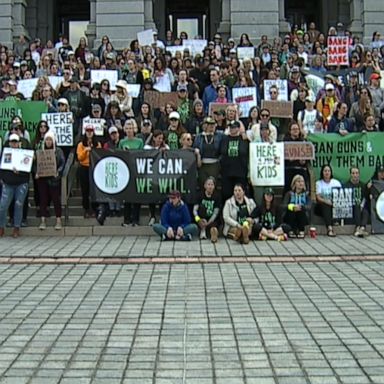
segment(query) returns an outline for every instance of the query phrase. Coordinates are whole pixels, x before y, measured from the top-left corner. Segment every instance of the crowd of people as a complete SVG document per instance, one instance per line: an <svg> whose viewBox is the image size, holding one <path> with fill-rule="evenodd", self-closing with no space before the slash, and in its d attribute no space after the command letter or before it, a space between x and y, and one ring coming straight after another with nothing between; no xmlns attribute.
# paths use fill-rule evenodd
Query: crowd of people
<svg viewBox="0 0 384 384"><path fill-rule="evenodd" d="M141 47L137 39L121 51L115 50L107 35L96 50L90 50L84 37L74 50L66 36L60 36L59 42L47 41L45 45L38 39L28 40L22 34L12 49L0 44L0 73L1 77L0 100L23 100L27 98L18 89L18 81L39 78L30 100L46 102L48 113L73 112L74 149L79 166L79 179L85 218L95 217L102 225L108 215L123 215L123 226L139 225L140 205L128 201L100 204L90 199L90 152L95 148L130 150L157 149L161 151L185 150L195 153L198 170L197 177L201 195L194 205L184 204L180 191L172 191L161 208L160 223L156 216L156 204L150 204L149 224L165 240L189 240L196 235L216 243L221 226L224 236L247 244L250 238L281 240L305 237L305 228L310 219L311 204L316 203L315 212L323 217L329 236L336 236L332 214L331 188L347 184L359 190L360 202L354 205L355 236L367 236L366 226L369 220L370 186L361 184L358 168L351 168L351 180L334 180L331 165L325 165L316 184L316 200L310 201L309 161L286 161L285 185L281 205L275 201L276 189L249 185L249 142L304 141L310 133L335 133L344 136L354 132L384 132L384 90L381 86L381 72L384 68L384 41L378 31L374 33L370 44L364 45L339 23L325 34L318 31L314 23L309 23L307 31L294 25L290 34L270 40L268 36L261 36L259 44L255 45L244 32L237 41L231 37L226 41L217 33L201 52L192 52L182 44L188 37L184 31L178 37L168 30L163 42L154 31L154 44ZM52 202L55 210L57 230L61 229L60 181L70 148L58 146L46 120L40 121L32 141L21 116L14 116L9 125L9 130L3 139L5 147L40 150L55 149L57 172L54 177L40 177L34 167L32 171L36 207L41 218L40 229L46 229L47 206ZM20 236L20 226L26 225L29 175L22 172L1 170L2 190L0 205L0 236L4 235L8 212L14 236ZM259 107L264 96L264 80L287 80L288 100L293 101L293 119L272 117L269 109ZM341 36L349 38L349 67L331 67L327 65L327 36ZM242 116L238 105L232 102L232 89L253 86L257 91L257 101L246 116ZM156 109L146 101L146 92L160 89L177 93L177 102L168 102ZM91 81L91 70L117 70L118 80L113 92L108 78L96 83ZM103 135L97 135L93 126L83 124L83 118L101 119L104 129ZM315 92L308 82L308 73L324 78L324 86ZM384 164L372 170L372 179L384 180ZM268 88L269 100L277 100L279 89L276 84ZM239 59L237 48L252 48L253 55ZM336 72L348 69L345 84L341 83ZM140 90L134 98L130 93L129 85L138 85ZM63 79L53 88L49 76L59 76ZM223 104L222 108L210 110L211 103Z"/></svg>

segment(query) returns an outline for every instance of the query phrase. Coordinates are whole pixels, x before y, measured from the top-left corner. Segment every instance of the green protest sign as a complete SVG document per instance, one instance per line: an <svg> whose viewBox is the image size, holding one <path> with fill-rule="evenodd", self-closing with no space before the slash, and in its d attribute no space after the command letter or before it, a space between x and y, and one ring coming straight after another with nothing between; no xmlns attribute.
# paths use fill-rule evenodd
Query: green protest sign
<svg viewBox="0 0 384 384"><path fill-rule="evenodd" d="M35 137L38 123L41 119L41 114L46 113L48 109L47 105L43 102L39 101L25 101L8 100L0 102L0 134L2 138L8 129L10 122L15 115L20 116L24 122L24 126L28 131L30 135L31 141L33 141Z"/></svg>
<svg viewBox="0 0 384 384"><path fill-rule="evenodd" d="M315 145L315 159L312 163L315 173L317 179L319 179L321 167L326 164L330 164L333 170L333 177L345 183L350 178L349 171L351 167L358 167L360 171L361 181L366 183L371 179L378 165L384 165L384 134L380 132L375 133L355 133L344 136L337 134L310 134L307 139Z"/></svg>

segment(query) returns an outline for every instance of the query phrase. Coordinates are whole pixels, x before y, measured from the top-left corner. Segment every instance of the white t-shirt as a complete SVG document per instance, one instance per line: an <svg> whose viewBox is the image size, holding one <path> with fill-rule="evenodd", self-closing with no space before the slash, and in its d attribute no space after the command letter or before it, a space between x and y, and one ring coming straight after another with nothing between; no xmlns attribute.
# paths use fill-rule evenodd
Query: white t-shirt
<svg viewBox="0 0 384 384"><path fill-rule="evenodd" d="M332 200L332 188L339 188L342 186L340 182L339 181L335 179L331 179L328 183L321 179L316 182L316 194L318 194L323 198L328 200Z"/></svg>
<svg viewBox="0 0 384 384"><path fill-rule="evenodd" d="M298 120L302 122L303 126L303 129L305 133L314 133L315 131L315 123L318 112L315 108L311 111L305 110L299 111L298 116ZM303 118L304 115L304 120Z"/></svg>

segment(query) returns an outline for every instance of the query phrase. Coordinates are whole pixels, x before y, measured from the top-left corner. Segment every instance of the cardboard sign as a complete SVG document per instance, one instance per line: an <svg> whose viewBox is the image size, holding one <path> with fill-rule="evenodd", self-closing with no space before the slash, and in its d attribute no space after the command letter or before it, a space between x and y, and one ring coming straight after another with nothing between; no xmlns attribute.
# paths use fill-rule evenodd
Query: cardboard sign
<svg viewBox="0 0 384 384"><path fill-rule="evenodd" d="M346 36L328 36L327 63L328 66L337 66L342 65L349 66L349 38Z"/></svg>
<svg viewBox="0 0 384 384"><path fill-rule="evenodd" d="M26 99L31 99L32 97L33 91L34 91L36 87L38 82L38 78L33 78L31 79L19 80L17 86L18 91L23 94Z"/></svg>
<svg viewBox="0 0 384 384"><path fill-rule="evenodd" d="M86 133L85 132L85 127L88 126L92 126L95 131L95 135L98 136L103 136L104 134L104 126L106 122L105 119L99 119L86 117L86 118L83 119L82 124L82 134Z"/></svg>
<svg viewBox="0 0 384 384"><path fill-rule="evenodd" d="M108 80L110 84L110 90L116 91L116 84L118 80L118 71L116 70L91 70L91 84L98 83L100 84L103 80Z"/></svg>
<svg viewBox="0 0 384 384"><path fill-rule="evenodd" d="M237 55L238 59L250 58L254 58L255 56L255 48L253 47L238 47L237 50Z"/></svg>
<svg viewBox="0 0 384 384"><path fill-rule="evenodd" d="M139 84L127 84L127 89L128 95L132 97L132 98L136 98L139 97L140 92L141 88L141 85Z"/></svg>
<svg viewBox="0 0 384 384"><path fill-rule="evenodd" d="M177 92L163 92L163 93L156 91L145 91L144 94L144 101L150 104L152 108L157 109L155 108L165 107L166 104L171 102L172 103L177 106L178 106L178 97Z"/></svg>
<svg viewBox="0 0 384 384"><path fill-rule="evenodd" d="M287 101L289 100L288 95L288 84L287 80L283 80L279 79L280 80L264 80L263 85L264 83L264 100L271 100L271 97L269 91L270 91L270 87L273 85L277 86L278 90L278 101Z"/></svg>
<svg viewBox="0 0 384 384"><path fill-rule="evenodd" d="M15 170L21 172L25 172L30 173L32 167L34 154L34 150L30 150L15 148L5 147L3 150L0 168L4 170Z"/></svg>
<svg viewBox="0 0 384 384"><path fill-rule="evenodd" d="M249 161L250 169L250 176L252 185L257 186L284 186L285 177L284 152L284 142L272 143L264 143L252 142L250 145L250 157Z"/></svg>
<svg viewBox="0 0 384 384"><path fill-rule="evenodd" d="M332 188L332 204L333 202L332 211L332 217L335 219L344 219L353 218L353 207L354 203L353 198L353 188Z"/></svg>
<svg viewBox="0 0 384 384"><path fill-rule="evenodd" d="M284 155L285 159L290 161L295 160L313 160L315 157L315 150L313 144L310 142L284 142Z"/></svg>
<svg viewBox="0 0 384 384"><path fill-rule="evenodd" d="M148 29L137 33L137 39L139 43L139 45L143 47L146 46L151 46L155 41L153 35L153 31L152 29Z"/></svg>
<svg viewBox="0 0 384 384"><path fill-rule="evenodd" d="M210 103L209 104L209 111L208 115L212 117L214 113L218 111L222 111L226 112L227 107L235 105L232 103L220 103L212 102ZM239 107L240 106L236 105L238 110L239 110Z"/></svg>
<svg viewBox="0 0 384 384"><path fill-rule="evenodd" d="M240 87L238 88L232 88L232 95L233 95L232 99L235 103L239 105L240 111L240 117L248 117L250 109L255 106L257 106L257 98L256 87Z"/></svg>
<svg viewBox="0 0 384 384"><path fill-rule="evenodd" d="M36 151L36 155L37 175L40 177L56 177L57 173L57 166L56 159L55 150L51 149L52 150L38 150Z"/></svg>
<svg viewBox="0 0 384 384"><path fill-rule="evenodd" d="M293 114L293 102L291 101L269 101L263 100L262 103L262 108L266 108L270 111L270 115L271 117L282 118L292 118Z"/></svg>
<svg viewBox="0 0 384 384"><path fill-rule="evenodd" d="M55 134L58 146L73 146L73 116L72 112L68 112L64 113L45 113L41 115L41 119L47 121L50 130L52 130Z"/></svg>

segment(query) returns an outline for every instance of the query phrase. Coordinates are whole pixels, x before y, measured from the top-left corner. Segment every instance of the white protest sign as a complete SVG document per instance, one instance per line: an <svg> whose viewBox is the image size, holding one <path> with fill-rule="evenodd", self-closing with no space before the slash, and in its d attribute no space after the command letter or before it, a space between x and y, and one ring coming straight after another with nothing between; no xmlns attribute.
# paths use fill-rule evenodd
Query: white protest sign
<svg viewBox="0 0 384 384"><path fill-rule="evenodd" d="M53 89L56 89L61 82L63 81L63 77L59 76L49 76L48 78L51 85Z"/></svg>
<svg viewBox="0 0 384 384"><path fill-rule="evenodd" d="M166 46L166 49L164 49L170 53L172 57L175 57L177 51L181 52L182 54L184 47L182 46Z"/></svg>
<svg viewBox="0 0 384 384"><path fill-rule="evenodd" d="M156 81L154 85L153 84L153 89L154 89L160 92L171 92L171 86L169 78L167 74L165 74L161 76L156 76Z"/></svg>
<svg viewBox="0 0 384 384"><path fill-rule="evenodd" d="M41 117L42 119L47 121L50 130L54 132L56 137L58 147L59 146L73 146L73 117L72 112L67 112L65 113L43 113Z"/></svg>
<svg viewBox="0 0 384 384"><path fill-rule="evenodd" d="M31 99L33 91L34 91L37 85L38 79L39 78L33 78L31 79L19 80L17 86L17 88L18 92L22 93L26 99Z"/></svg>
<svg viewBox="0 0 384 384"><path fill-rule="evenodd" d="M239 105L240 111L240 117L248 117L250 109L255 106L257 106L257 100L256 87L241 87L237 88L232 88L232 98L233 102Z"/></svg>
<svg viewBox="0 0 384 384"><path fill-rule="evenodd" d="M353 193L355 188L332 188L332 217L335 219L353 218L353 213L354 197Z"/></svg>
<svg viewBox="0 0 384 384"><path fill-rule="evenodd" d="M327 66L335 66L344 65L349 66L349 36L328 36L327 53Z"/></svg>
<svg viewBox="0 0 384 384"><path fill-rule="evenodd" d="M264 99L267 100L271 100L271 97L269 92L270 88L272 85L276 85L278 89L278 101L288 101L288 84L287 80L277 79L279 80L264 80Z"/></svg>
<svg viewBox="0 0 384 384"><path fill-rule="evenodd" d="M306 74L306 79L308 86L312 91L314 95L317 95L320 90L324 88L325 83L324 79L320 77L313 74L308 74L307 76Z"/></svg>
<svg viewBox="0 0 384 384"><path fill-rule="evenodd" d="M144 47L145 46L151 46L154 42L153 31L152 29L148 29L137 33L137 38L140 46Z"/></svg>
<svg viewBox="0 0 384 384"><path fill-rule="evenodd" d="M116 84L118 80L118 74L117 70L91 70L91 84L98 83L100 84L103 80L108 80L110 84L110 90L116 91Z"/></svg>
<svg viewBox="0 0 384 384"><path fill-rule="evenodd" d="M141 85L139 84L127 84L127 89L128 95L134 98L136 98L138 97L140 93Z"/></svg>
<svg viewBox="0 0 384 384"><path fill-rule="evenodd" d="M32 164L33 164L34 152L33 150L20 149L18 148L5 147L3 150L0 168L4 170L14 170L22 172L27 172L27 173L31 172Z"/></svg>
<svg viewBox="0 0 384 384"><path fill-rule="evenodd" d="M255 186L284 186L285 179L284 164L284 142L272 143L264 143L252 142L250 145L250 157L249 159L251 183Z"/></svg>
<svg viewBox="0 0 384 384"><path fill-rule="evenodd" d="M197 54L202 54L204 49L207 45L207 40L201 39L185 39L187 40L183 40L183 49L188 48L190 52L190 54L194 56Z"/></svg>
<svg viewBox="0 0 384 384"><path fill-rule="evenodd" d="M85 132L85 128L88 126L92 126L95 132L95 135L98 136L102 136L104 135L104 131L105 119L87 117L83 119L82 124L82 134L86 133Z"/></svg>
<svg viewBox="0 0 384 384"><path fill-rule="evenodd" d="M238 59L251 58L251 59L254 58L255 54L255 50L254 47L238 47L237 50L237 55Z"/></svg>

